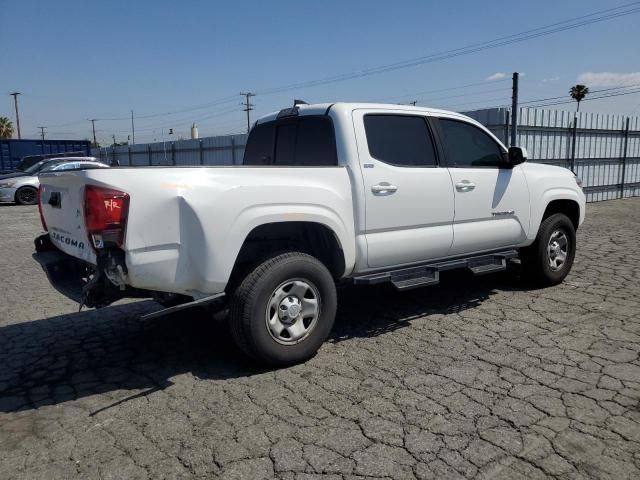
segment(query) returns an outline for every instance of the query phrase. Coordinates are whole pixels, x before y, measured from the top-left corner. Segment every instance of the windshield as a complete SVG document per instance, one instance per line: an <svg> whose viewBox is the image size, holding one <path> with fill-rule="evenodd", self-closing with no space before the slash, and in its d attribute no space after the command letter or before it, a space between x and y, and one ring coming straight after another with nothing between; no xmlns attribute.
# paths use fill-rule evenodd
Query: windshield
<svg viewBox="0 0 640 480"><path fill-rule="evenodd" d="M37 163L26 169L25 173L32 175L34 175L44 170L49 170L61 162L49 161L45 160Z"/></svg>
<svg viewBox="0 0 640 480"><path fill-rule="evenodd" d="M53 170L53 169L59 165L60 165L61 162L50 162L43 165L41 166L38 173L42 173Z"/></svg>
<svg viewBox="0 0 640 480"><path fill-rule="evenodd" d="M46 162L39 162L24 170L26 174L27 173L32 175L39 172L44 166Z"/></svg>

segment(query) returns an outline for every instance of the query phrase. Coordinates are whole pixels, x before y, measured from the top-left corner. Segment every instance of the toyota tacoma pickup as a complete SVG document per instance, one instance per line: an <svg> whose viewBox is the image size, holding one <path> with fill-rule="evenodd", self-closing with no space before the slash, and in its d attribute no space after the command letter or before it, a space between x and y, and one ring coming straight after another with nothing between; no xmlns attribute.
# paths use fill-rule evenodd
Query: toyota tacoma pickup
<svg viewBox="0 0 640 480"><path fill-rule="evenodd" d="M576 250L576 232L585 216L585 198L578 178L568 169L526 162L526 150L515 146L508 149L484 126L461 114L428 108L380 104L335 103L310 105L300 103L256 120L248 138L242 166L125 168L51 172L40 176L39 206L45 234L36 238L36 258L57 290L87 307L102 307L125 297L153 298L172 311L196 305L227 309L231 334L241 349L260 362L283 366L311 358L331 331L337 308L336 283L372 284L390 281L399 291L435 284L441 271L463 267L478 275L505 269L508 260L519 257L524 273L541 285L559 284L570 271Z"/></svg>

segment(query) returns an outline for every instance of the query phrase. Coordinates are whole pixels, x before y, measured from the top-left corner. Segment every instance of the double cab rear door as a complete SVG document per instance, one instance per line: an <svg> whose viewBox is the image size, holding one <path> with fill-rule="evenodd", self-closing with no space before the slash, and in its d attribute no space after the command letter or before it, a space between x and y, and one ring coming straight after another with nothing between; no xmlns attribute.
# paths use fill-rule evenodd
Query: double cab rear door
<svg viewBox="0 0 640 480"><path fill-rule="evenodd" d="M379 268L476 253L523 244L529 227L529 194L523 169L519 166L511 168L505 163L505 149L488 131L462 119L401 110L358 109L352 112L365 195L365 233L368 252L367 258L369 268Z"/></svg>

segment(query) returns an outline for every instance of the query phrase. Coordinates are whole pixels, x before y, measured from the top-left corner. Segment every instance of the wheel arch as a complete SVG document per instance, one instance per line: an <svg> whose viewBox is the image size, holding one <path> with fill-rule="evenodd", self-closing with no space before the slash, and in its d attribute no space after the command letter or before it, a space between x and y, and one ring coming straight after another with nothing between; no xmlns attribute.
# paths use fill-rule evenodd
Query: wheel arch
<svg viewBox="0 0 640 480"><path fill-rule="evenodd" d="M566 215L571 221L576 231L578 229L580 222L580 206L578 202L572 199L561 198L550 201L547 205L543 213L541 221L556 213L561 213Z"/></svg>
<svg viewBox="0 0 640 480"><path fill-rule="evenodd" d="M544 192L541 196L539 201L532 200L532 216L530 225L529 240L530 242L534 240L544 219L553 214L558 213L562 213L566 215L570 218L576 231L584 218L584 200L579 197L578 193L573 190L565 188L552 188Z"/></svg>
<svg viewBox="0 0 640 480"><path fill-rule="evenodd" d="M235 259L229 282L233 288L251 268L270 256L287 251L297 251L311 255L321 261L327 268L335 279L341 278L345 273L348 266L348 259L339 235L329 226L324 223L313 221L272 221L257 225L246 235Z"/></svg>

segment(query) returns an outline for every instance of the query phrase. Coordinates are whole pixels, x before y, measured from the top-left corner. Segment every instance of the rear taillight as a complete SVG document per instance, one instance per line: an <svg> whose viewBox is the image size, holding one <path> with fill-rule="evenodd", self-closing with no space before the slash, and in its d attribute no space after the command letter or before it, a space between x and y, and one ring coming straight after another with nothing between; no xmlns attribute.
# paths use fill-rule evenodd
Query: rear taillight
<svg viewBox="0 0 640 480"><path fill-rule="evenodd" d="M96 248L102 248L107 244L114 244L121 247L124 242L129 204L129 194L117 190L90 185L85 187L84 204L85 223L91 244Z"/></svg>
<svg viewBox="0 0 640 480"><path fill-rule="evenodd" d="M42 225L43 228L45 232L48 231L46 223L44 218L42 206L42 199L45 189L44 185L40 185L38 189L38 207L40 218Z"/></svg>

